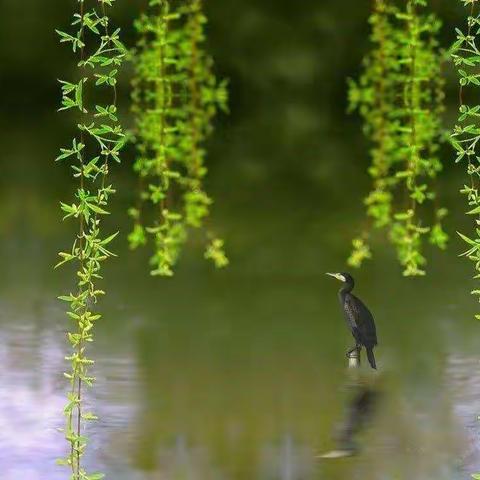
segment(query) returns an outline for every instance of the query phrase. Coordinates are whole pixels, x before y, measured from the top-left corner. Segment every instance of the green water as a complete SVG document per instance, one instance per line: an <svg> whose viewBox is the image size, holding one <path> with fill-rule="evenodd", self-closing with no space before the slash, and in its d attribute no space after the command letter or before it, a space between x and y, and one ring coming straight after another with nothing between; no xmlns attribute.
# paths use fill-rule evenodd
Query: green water
<svg viewBox="0 0 480 480"><path fill-rule="evenodd" d="M241 152L232 158L232 178L225 174L226 166L216 156L209 185L219 199L213 220L228 241L232 266L218 273L202 260L199 242L194 238L174 280L159 280L148 277L145 256L128 252L124 238L116 244L120 255L105 271L109 295L102 305L106 318L98 325L93 352L97 385L88 398L102 420L90 427L92 446L86 461L116 480L185 479L205 480L416 479L465 479L480 466L477 416L479 412L480 376L478 369L478 325L472 318L476 306L468 295L470 266L455 256L461 245L454 239L450 253L432 253L429 277L410 281L402 279L394 258L379 236L376 259L357 275L357 292L375 313L379 337L377 376L365 368L361 378L379 392L378 407L357 439L363 449L353 458L325 461L317 456L336 448L333 433L343 418L350 391L344 353L351 343L337 304L335 280L324 276L325 271L342 270L351 236L362 220L359 198L369 181L361 172L344 174L342 164L327 164L326 170L306 183L286 174L269 179L241 164ZM2 182L0 324L0 465L3 479L62 479L66 474L52 463L65 451L62 436L55 429L60 426L66 386L63 375L67 321L55 296L71 288L69 271L52 272L56 252L70 242L70 226L58 222L57 200L69 195L66 170L32 162L32 142L41 146L41 159L55 149L55 140L44 133L48 126L35 126L23 131L4 131L6 166ZM124 233L129 227L124 211L130 200L129 176L115 172L119 190L111 223L120 222ZM460 209L454 190L445 199L452 202L454 217ZM331 148L343 153L350 147L329 139ZM244 132L232 132L226 126L222 134L234 141ZM341 176L344 188L337 188Z"/></svg>

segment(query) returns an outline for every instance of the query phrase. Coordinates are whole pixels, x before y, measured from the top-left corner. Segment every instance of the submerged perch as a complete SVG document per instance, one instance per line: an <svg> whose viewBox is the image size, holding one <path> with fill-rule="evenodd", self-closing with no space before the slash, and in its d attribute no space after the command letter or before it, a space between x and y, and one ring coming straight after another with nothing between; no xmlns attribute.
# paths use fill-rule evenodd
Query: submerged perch
<svg viewBox="0 0 480 480"><path fill-rule="evenodd" d="M362 349L358 348L348 352L347 356L348 360L348 367L351 368L359 368L361 364L361 360L360 353L361 350Z"/></svg>

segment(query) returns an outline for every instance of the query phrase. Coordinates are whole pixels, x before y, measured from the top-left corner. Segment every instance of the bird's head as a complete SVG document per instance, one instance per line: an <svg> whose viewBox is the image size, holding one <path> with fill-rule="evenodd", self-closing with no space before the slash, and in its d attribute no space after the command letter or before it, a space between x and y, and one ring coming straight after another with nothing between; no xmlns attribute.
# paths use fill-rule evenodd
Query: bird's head
<svg viewBox="0 0 480 480"><path fill-rule="evenodd" d="M346 273L326 273L326 275L330 276L348 285L354 286L354 280L352 276L350 274Z"/></svg>

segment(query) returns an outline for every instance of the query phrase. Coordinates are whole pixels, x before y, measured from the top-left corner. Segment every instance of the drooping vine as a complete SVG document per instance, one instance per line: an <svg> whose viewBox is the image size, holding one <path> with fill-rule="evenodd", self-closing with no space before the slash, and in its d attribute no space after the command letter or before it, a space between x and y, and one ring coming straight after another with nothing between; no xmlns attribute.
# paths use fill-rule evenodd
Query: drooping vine
<svg viewBox="0 0 480 480"><path fill-rule="evenodd" d="M468 179L461 191L466 198L468 206L467 214L472 216L472 233L466 234L458 233L468 246L468 250L463 255L475 264L476 279L480 278L480 198L478 190L480 175L480 156L479 152L480 132L480 106L475 98L480 86L480 50L477 44L479 40L480 30L480 12L477 4L479 0L459 0L468 10L467 26L465 31L457 30L457 39L450 52L459 75L459 100L460 104L458 121L451 136L451 141L456 151L456 163L463 163L466 167ZM480 298L480 289L476 289L471 292ZM480 319L480 315L476 315L477 319Z"/></svg>
<svg viewBox="0 0 480 480"><path fill-rule="evenodd" d="M227 90L225 81L218 81L213 72L213 60L205 51L205 35L204 28L207 21L202 9L202 0L177 1L173 0L150 0L148 13L142 15L136 23L139 39L134 55L135 73L133 84L133 110L136 120L136 133L137 157L134 168L139 177L139 197L136 206L130 209L130 214L134 221L134 228L128 239L132 249L146 245L150 237L155 248L151 259L152 275L170 276L191 228L201 228L209 214L212 201L204 190L204 178L207 172L205 164L205 141L213 130L212 122L218 111L227 109ZM208 233L209 239L205 254L206 258L213 260L217 267L227 266L228 261L223 249L223 241Z"/></svg>
<svg viewBox="0 0 480 480"><path fill-rule="evenodd" d="M372 30L371 37L373 48L369 55L364 59L364 71L358 82L349 81L349 95L350 111L358 110L364 121L364 132L371 142L372 146L370 152L372 163L369 173L373 180L373 189L365 200L368 215L373 220L375 228L383 228L390 224L392 216L392 190L397 180L389 176L390 169L398 149L396 129L397 125L394 116L390 114L395 108L397 102L396 95L396 78L393 74L396 64L397 47L392 19L395 9L385 0L374 1L374 8L370 20ZM360 266L365 259L371 258L370 246L366 243L368 232L364 232L363 236L353 240L354 249L348 263L353 266Z"/></svg>
<svg viewBox="0 0 480 480"><path fill-rule="evenodd" d="M119 154L125 142L125 136L117 118L117 96L116 87L118 70L127 52L119 38L119 29L113 29L107 12L116 0L78 0L78 10L74 13L69 32L57 30L61 42L70 45L76 57L79 71L76 79L60 81L62 88L62 111L69 110L76 112L75 119L78 129L70 147L62 148L56 162L69 162L73 176L78 185L74 201L60 204L65 219L74 219L78 224L78 232L71 248L65 252L61 252L59 265L75 264L76 274L76 285L74 291L59 298L69 304L68 317L74 323L67 336L72 352L67 358L71 369L64 374L70 384L67 403L64 410L66 421L64 433L69 446L68 456L58 462L71 468L71 480L97 480L104 477L98 473L90 474L86 472L82 462L88 443L84 423L97 419L94 414L85 409L85 387L93 386L94 380L90 370L94 362L88 355L87 347L93 340L94 325L101 317L96 308L97 300L106 293L97 285L101 279L102 263L113 255L108 246L118 234L103 234L102 219L108 212L108 204L114 189L107 179L112 162L120 162Z"/></svg>
<svg viewBox="0 0 480 480"><path fill-rule="evenodd" d="M441 114L443 110L443 84L441 69L443 55L437 39L440 23L434 15L421 13L420 9L428 4L425 0L409 0L398 5L394 0L374 0L374 12L371 17L373 49L364 62L364 71L358 82L350 81L349 95L351 109L359 111L364 121L364 130L372 145L371 152L372 163L369 172L373 180L373 189L365 200L368 216L375 229L388 229L390 240L396 249L398 258L406 276L423 275L426 261L423 251L424 238L427 234L431 243L443 249L448 239L442 227L442 220L446 214L446 210L437 206L435 179L442 168L438 155L441 133ZM352 242L354 248L349 260L350 266L358 267L372 255L368 241L370 228ZM433 202L433 208L426 209L427 202Z"/></svg>

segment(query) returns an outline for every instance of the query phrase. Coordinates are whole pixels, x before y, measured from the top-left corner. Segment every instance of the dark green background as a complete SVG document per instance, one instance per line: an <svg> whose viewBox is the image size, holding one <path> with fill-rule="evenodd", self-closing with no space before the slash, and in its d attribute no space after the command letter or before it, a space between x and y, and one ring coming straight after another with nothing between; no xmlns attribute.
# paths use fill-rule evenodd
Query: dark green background
<svg viewBox="0 0 480 480"><path fill-rule="evenodd" d="M370 1L345 2L305 0L301 2L253 0L220 2L206 0L206 9L210 18L209 35L210 48L217 62L217 73L231 79L231 118L221 120L225 125L219 135L229 134L222 154L232 169L232 150L235 158L234 166L246 173L261 175L263 180L287 173L289 179L309 184L322 179L321 171L345 156L343 152L333 151L329 142L324 138L339 140L344 149L358 144L358 119L345 117L345 78L357 75L362 56L368 48L368 18ZM75 1L70 1L2 0L2 13L0 23L0 50L3 121L18 126L20 122L51 121L58 98L58 86L54 79L67 76L71 65L71 52L57 44L54 28L67 28L69 13L75 6ZM115 19L123 30L126 43L131 46L134 40L131 24L139 9L145 6L145 1L117 2ZM452 40L453 27L462 22L462 9L454 2L432 2L433 7L446 21L443 37L446 46ZM356 157L346 165L345 172L365 163L365 156L355 147Z"/></svg>
<svg viewBox="0 0 480 480"><path fill-rule="evenodd" d="M360 229L363 222L361 200L369 189L367 145L363 138L359 118L346 115L346 77L358 75L362 57L368 49L368 20L370 1L343 2L305 0L301 2L248 0L223 2L205 1L210 21L208 32L210 49L216 60L218 76L230 78L231 115L217 119L218 128L211 142L209 189L218 201L213 216L234 217L238 209L253 214L250 205L263 204L278 212L295 210L300 206L317 216L319 206L327 202L336 206L335 214L346 208L355 213L342 228ZM4 153L29 149L28 153L7 164L0 181L3 191L24 187L28 195L41 189L43 198L59 199L59 194L69 195L69 171L52 163L59 145L68 143L72 126L65 117L54 114L60 98L56 79L74 75L71 52L63 45L58 45L54 28L68 28L69 12L75 8L76 1L50 2L3 0L0 22L1 108L1 133ZM115 9L115 20L123 29L125 42L130 46L134 45L133 19L146 2L119 2ZM462 22L463 9L453 2L432 2L433 7L445 21L442 40L447 47L452 40L454 26ZM119 198L125 206L133 202L135 181L131 172L132 152L127 150L122 168L114 172L119 179ZM449 112L446 116L445 127L451 127L455 115L456 80L453 72L447 67ZM124 125L133 124L128 112L130 68L126 66L120 91ZM456 209L458 182L452 179L442 191L445 197L453 197L451 208ZM450 151L445 149L446 176L453 170ZM53 177L66 192L51 191ZM57 217L47 219L53 225ZM49 209L42 214L50 217Z"/></svg>

